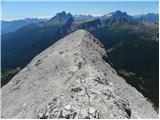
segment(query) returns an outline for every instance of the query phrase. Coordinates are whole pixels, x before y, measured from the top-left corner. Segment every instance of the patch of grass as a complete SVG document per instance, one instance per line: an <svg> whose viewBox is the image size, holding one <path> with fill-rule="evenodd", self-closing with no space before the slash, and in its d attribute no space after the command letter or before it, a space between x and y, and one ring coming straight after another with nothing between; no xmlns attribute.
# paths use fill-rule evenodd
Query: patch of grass
<svg viewBox="0 0 160 120"><path fill-rule="evenodd" d="M20 69L11 69L9 70L8 70L2 73L1 76L1 87L8 83L12 77L20 71Z"/></svg>

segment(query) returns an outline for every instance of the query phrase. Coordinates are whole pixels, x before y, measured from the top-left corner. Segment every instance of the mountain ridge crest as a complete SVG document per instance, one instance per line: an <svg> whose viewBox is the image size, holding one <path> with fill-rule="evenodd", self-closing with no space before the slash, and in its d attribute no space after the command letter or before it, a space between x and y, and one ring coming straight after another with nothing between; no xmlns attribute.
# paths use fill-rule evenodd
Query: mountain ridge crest
<svg viewBox="0 0 160 120"><path fill-rule="evenodd" d="M74 32L63 38L47 49L39 54L7 84L2 88L2 118L73 118L77 119L84 118L152 118L157 118L158 114L154 110L149 102L147 102L143 95L134 88L127 84L124 79L120 77L112 67L108 64L106 52L99 40L92 35L88 32L84 30L78 30Z"/></svg>

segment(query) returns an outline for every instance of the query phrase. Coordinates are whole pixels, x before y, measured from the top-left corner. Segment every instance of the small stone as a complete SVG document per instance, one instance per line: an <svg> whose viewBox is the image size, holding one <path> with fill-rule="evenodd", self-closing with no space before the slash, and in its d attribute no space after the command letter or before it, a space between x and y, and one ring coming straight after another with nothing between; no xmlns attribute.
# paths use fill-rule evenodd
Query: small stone
<svg viewBox="0 0 160 120"><path fill-rule="evenodd" d="M25 102L23 105L24 110L25 109L26 109L27 106Z"/></svg>
<svg viewBox="0 0 160 120"><path fill-rule="evenodd" d="M66 105L65 108L67 111L72 111L71 105Z"/></svg>
<svg viewBox="0 0 160 120"><path fill-rule="evenodd" d="M82 88L78 87L74 87L76 88L72 88L71 91L75 92L79 92L82 91Z"/></svg>
<svg viewBox="0 0 160 120"><path fill-rule="evenodd" d="M62 51L60 52L59 53L59 54L63 54L65 52Z"/></svg>

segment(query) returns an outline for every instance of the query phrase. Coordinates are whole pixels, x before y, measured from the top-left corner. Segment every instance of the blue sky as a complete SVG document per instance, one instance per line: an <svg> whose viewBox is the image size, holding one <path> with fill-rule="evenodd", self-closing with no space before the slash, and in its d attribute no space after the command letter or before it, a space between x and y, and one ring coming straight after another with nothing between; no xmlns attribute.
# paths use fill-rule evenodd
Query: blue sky
<svg viewBox="0 0 160 120"><path fill-rule="evenodd" d="M124 11L131 15L135 15L149 13L158 13L158 2L156 1L136 2L136 1L129 2L125 1L117 2L93 2L69 2L53 2L49 1L43 2L44 1L34 2L32 1L28 2L4 1L2 3L2 19L9 20L13 19L17 19L29 17L35 18L36 17L43 17L41 18L49 17L53 16L58 12L64 11L69 12L74 15L77 14L89 14L97 16L118 10Z"/></svg>

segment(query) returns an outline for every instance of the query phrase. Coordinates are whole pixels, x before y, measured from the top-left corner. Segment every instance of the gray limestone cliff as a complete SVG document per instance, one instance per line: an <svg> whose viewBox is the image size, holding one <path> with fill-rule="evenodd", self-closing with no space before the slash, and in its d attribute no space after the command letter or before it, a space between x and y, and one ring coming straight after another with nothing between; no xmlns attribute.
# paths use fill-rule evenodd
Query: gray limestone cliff
<svg viewBox="0 0 160 120"><path fill-rule="evenodd" d="M73 119L90 118L147 118L158 118L158 113L154 110L152 106L141 93L140 93L134 88L127 84L123 78L119 76L116 72L107 62L107 56L102 44L94 37L88 32L84 30L77 30L66 37L60 40L37 56L23 69L6 85L1 89L2 100L1 107L2 107L1 116L3 118L69 118Z"/></svg>

